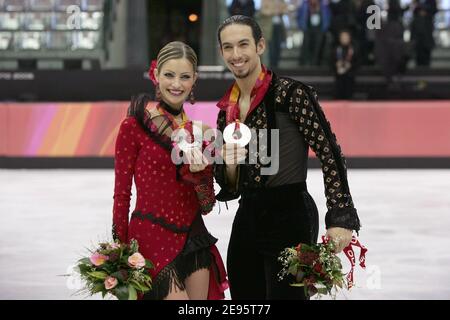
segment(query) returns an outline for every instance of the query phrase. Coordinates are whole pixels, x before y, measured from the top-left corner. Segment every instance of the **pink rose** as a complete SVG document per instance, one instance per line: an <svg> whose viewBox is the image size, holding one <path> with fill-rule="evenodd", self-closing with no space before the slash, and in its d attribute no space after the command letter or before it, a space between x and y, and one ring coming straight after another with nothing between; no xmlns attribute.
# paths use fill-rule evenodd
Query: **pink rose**
<svg viewBox="0 0 450 320"><path fill-rule="evenodd" d="M120 244L116 243L113 243L109 244L109 249L114 249L112 250L117 249L118 249L120 248Z"/></svg>
<svg viewBox="0 0 450 320"><path fill-rule="evenodd" d="M100 266L101 265L107 260L108 260L108 257L104 255L97 252L95 252L90 258L91 263L96 266Z"/></svg>
<svg viewBox="0 0 450 320"><path fill-rule="evenodd" d="M139 252L135 253L128 258L128 261L129 265L137 269L145 266L145 259Z"/></svg>
<svg viewBox="0 0 450 320"><path fill-rule="evenodd" d="M109 290L113 288L118 284L118 280L114 277L109 276L105 279L104 284L106 289Z"/></svg>

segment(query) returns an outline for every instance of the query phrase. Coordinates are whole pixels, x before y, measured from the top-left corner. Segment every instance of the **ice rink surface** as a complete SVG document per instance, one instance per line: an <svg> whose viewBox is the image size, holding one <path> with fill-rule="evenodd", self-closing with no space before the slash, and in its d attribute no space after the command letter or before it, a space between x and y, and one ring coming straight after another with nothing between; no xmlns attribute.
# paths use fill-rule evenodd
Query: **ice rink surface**
<svg viewBox="0 0 450 320"><path fill-rule="evenodd" d="M92 247L97 241L110 239L112 215L114 171L110 170L0 170L0 299L84 299L73 294L77 286L76 279L58 276L70 271L76 260L86 253L84 247ZM356 287L349 291L338 295L337 299L450 299L450 170L371 170L353 169L348 172L349 185L362 225L360 240L368 249L366 270L355 268ZM208 229L219 241L217 245L225 262L227 246L234 214L237 208L237 201L228 202L229 211L222 203L220 215L218 205L205 219ZM325 200L321 170L316 169L308 171L308 189L319 207L321 225L320 234L324 233ZM89 299L102 299L99 295ZM135 194L133 189L132 209ZM348 270L348 263L343 265Z"/></svg>

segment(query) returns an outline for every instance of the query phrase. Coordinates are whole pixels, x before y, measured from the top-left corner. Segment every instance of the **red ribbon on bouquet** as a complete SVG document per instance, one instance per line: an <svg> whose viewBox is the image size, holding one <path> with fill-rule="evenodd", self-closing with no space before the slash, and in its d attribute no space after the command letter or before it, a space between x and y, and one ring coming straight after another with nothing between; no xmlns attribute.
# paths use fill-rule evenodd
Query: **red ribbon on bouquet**
<svg viewBox="0 0 450 320"><path fill-rule="evenodd" d="M343 251L347 257L351 264L351 269L347 275L346 277L347 281L347 288L349 289L353 287L354 281L353 283L353 278L354 268L356 264L355 261L355 254L353 248L353 246L358 247L360 248L359 263L360 266L364 269L366 268L365 263L365 255L368 250L363 246L355 236L352 236L352 239L349 245L343 249ZM324 244L325 244L329 242L329 238L324 236L322 236L322 240Z"/></svg>

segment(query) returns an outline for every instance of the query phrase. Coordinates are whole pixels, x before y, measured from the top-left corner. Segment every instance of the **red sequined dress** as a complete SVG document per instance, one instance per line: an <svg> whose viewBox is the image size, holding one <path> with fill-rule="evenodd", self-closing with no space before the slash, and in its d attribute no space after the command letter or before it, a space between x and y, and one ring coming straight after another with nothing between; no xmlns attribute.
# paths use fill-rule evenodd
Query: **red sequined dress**
<svg viewBox="0 0 450 320"><path fill-rule="evenodd" d="M138 241L140 252L155 265L150 271L153 281L153 289L140 299L163 299L168 293L173 284L184 290L184 280L192 273L202 268L209 268L210 272L208 299L224 299L224 292L228 287L225 268L221 257L215 245L217 241L206 229L201 216L211 211L215 201L213 183L213 177L211 165L201 172L191 173L187 164L175 165L171 158L173 146L169 135L161 129L170 128L170 121L154 107L146 110L140 120L137 116L129 116L121 123L116 142L115 157L115 177L113 219L113 236L123 242L127 242L134 238ZM129 220L129 210L133 177L136 187L137 194L136 205Z"/></svg>

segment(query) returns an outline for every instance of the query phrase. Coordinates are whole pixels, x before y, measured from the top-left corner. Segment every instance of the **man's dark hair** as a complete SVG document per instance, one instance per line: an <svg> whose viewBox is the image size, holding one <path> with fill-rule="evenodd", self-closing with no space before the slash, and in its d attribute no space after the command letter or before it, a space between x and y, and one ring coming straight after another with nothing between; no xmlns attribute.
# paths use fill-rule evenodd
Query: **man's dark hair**
<svg viewBox="0 0 450 320"><path fill-rule="evenodd" d="M247 25L251 28L253 37L256 45L262 37L262 32L260 27L256 21L254 19L247 16L241 15L234 15L224 20L218 29L217 34L218 39L220 47L222 47L222 44L220 35L224 28L225 28L230 25L235 24Z"/></svg>

